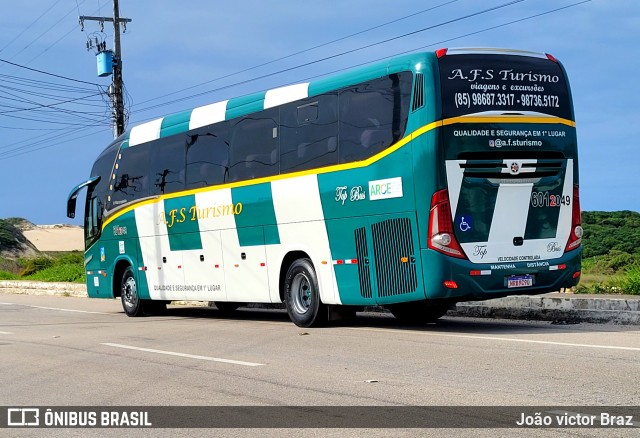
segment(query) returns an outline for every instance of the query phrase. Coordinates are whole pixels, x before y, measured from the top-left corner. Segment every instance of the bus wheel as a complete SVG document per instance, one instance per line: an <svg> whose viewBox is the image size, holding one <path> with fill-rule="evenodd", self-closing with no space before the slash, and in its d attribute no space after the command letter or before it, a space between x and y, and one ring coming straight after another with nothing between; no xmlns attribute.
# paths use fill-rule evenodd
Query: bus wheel
<svg viewBox="0 0 640 438"><path fill-rule="evenodd" d="M224 314L228 314L234 312L239 307L243 304L242 303L234 302L214 302L214 303L216 307L220 312Z"/></svg>
<svg viewBox="0 0 640 438"><path fill-rule="evenodd" d="M127 267L123 275L121 283L121 299L124 311L128 316L133 317L144 316L143 307L143 302L139 297L137 287L137 283L134 276L134 273L131 267Z"/></svg>
<svg viewBox="0 0 640 438"><path fill-rule="evenodd" d="M284 284L284 295L287 311L290 318L298 327L309 327L321 325L324 321L327 313L325 307L320 300L319 290L317 278L313 265L309 259L305 258L295 260L289 268L287 272Z"/></svg>
<svg viewBox="0 0 640 438"><path fill-rule="evenodd" d="M420 324L433 323L441 317L444 316L451 306L451 303L441 303L433 304L423 301L421 302L415 302L405 303L388 306L388 308L394 316L395 318L404 323L413 324Z"/></svg>

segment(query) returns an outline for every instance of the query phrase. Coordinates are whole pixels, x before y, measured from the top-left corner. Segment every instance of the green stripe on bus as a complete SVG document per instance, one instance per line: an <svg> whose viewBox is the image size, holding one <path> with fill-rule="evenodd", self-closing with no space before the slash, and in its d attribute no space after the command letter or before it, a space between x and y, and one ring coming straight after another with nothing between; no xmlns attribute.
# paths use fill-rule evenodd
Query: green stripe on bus
<svg viewBox="0 0 640 438"><path fill-rule="evenodd" d="M231 189L232 201L235 206L242 205L241 213L234 215L240 246L266 245L279 244L280 240L278 231L271 187L270 183L258 184L260 185L240 187ZM254 227L260 227L261 232L257 233ZM264 232L261 231L264 226Z"/></svg>
<svg viewBox="0 0 640 438"><path fill-rule="evenodd" d="M225 119L228 120L251 113L261 111L264 109L264 99L266 92L262 92L254 93L249 95L236 98L229 100L227 106Z"/></svg>
<svg viewBox="0 0 640 438"><path fill-rule="evenodd" d="M167 116L162 121L160 137L162 138L177 134L184 133L189 130L189 124L191 113L191 111L186 111L180 113Z"/></svg>
<svg viewBox="0 0 640 438"><path fill-rule="evenodd" d="M197 214L194 214L193 208L196 204L195 195L189 195L184 197L164 199L164 215L168 233L170 247L171 251L189 250L202 249L202 242L198 222Z"/></svg>

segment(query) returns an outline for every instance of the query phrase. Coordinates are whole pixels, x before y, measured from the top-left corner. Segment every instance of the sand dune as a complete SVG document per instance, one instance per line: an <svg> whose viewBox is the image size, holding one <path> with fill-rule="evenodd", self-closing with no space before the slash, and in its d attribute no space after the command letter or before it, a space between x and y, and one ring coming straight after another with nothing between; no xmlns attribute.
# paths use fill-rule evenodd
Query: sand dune
<svg viewBox="0 0 640 438"><path fill-rule="evenodd" d="M71 251L75 250L84 251L84 245L83 228L78 226L62 225L38 225L33 229L24 231L23 233L27 239L35 245L38 250L43 251Z"/></svg>

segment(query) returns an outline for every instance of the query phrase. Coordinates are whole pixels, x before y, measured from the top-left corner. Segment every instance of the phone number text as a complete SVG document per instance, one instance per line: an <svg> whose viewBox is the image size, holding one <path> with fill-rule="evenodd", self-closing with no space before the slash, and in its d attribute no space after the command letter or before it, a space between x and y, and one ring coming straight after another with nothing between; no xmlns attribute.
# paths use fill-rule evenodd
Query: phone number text
<svg viewBox="0 0 640 438"><path fill-rule="evenodd" d="M526 107L547 107L560 108L559 97L555 95L521 94L517 96L513 93L472 93L460 92L455 94L455 103L457 108L463 107L470 108L473 106L513 106L516 104Z"/></svg>

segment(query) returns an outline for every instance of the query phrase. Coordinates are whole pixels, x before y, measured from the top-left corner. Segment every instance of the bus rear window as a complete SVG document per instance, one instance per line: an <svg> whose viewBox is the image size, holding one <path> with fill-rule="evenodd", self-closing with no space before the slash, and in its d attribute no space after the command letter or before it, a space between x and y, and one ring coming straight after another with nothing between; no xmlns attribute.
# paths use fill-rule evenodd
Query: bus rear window
<svg viewBox="0 0 640 438"><path fill-rule="evenodd" d="M490 111L497 111L501 113L511 113L535 112L573 120L572 112L568 88L562 68L558 63L545 58L522 56L486 54L457 54L445 56L439 59L443 117L447 118Z"/></svg>

